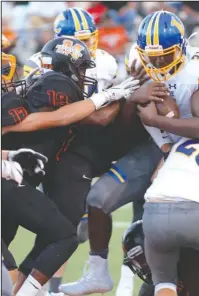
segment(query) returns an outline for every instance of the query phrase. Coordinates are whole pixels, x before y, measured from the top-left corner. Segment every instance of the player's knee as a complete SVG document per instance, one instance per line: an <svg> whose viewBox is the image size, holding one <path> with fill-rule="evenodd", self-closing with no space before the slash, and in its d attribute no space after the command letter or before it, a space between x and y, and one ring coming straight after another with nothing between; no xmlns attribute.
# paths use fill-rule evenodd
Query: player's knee
<svg viewBox="0 0 199 296"><path fill-rule="evenodd" d="M53 227L53 229L51 228L49 228L48 236L48 240L53 242L66 239L66 238L74 236L77 237L77 231L75 226L66 218L64 219L61 220L63 221L57 221Z"/></svg>
<svg viewBox="0 0 199 296"><path fill-rule="evenodd" d="M43 257L35 261L34 264L33 268L44 274L48 277L51 278L55 273L71 256L74 253L78 246L78 240L76 235L73 235L68 237L52 243L49 245L51 250L49 254L48 249L46 248L43 252ZM49 259L49 255L50 253L50 260L47 259ZM46 249L46 253L44 255L44 253ZM19 268L22 270L22 267Z"/></svg>
<svg viewBox="0 0 199 296"><path fill-rule="evenodd" d="M105 190L101 190L101 189L100 185L97 184L93 186L90 191L87 198L87 205L90 207L94 207L100 209L106 214L112 213L111 212L110 204L109 200L113 197L109 194L107 187L107 191Z"/></svg>
<svg viewBox="0 0 199 296"><path fill-rule="evenodd" d="M74 252L77 248L79 243L78 240L77 235L71 235L71 236L59 241L58 243L60 246L60 254L63 254L60 256L63 256L63 262L66 262L68 259Z"/></svg>

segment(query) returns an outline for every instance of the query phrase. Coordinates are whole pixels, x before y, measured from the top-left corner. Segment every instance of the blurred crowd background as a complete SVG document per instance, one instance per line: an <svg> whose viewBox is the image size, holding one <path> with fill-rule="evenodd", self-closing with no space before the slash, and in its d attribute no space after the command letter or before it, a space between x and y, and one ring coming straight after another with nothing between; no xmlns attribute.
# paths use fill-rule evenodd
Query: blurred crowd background
<svg viewBox="0 0 199 296"><path fill-rule="evenodd" d="M181 2L152 2L116 1L81 2L77 1L55 2L49 2L45 1L41 2L25 1L8 2L2 1L2 30L6 37L11 41L12 45L10 49L17 57L19 65L23 65L26 59L41 49L46 42L54 37L53 28L53 23L56 16L62 11L68 7L81 7L89 11L93 17L99 29L99 48L107 51L113 55L117 60L120 66L120 75L124 74L124 56L131 44L136 41L137 30L142 19L148 14L154 11L164 9L176 13L181 19L185 25L187 38L194 32L198 32L198 35L193 36L190 41L191 45L195 46L199 46L199 6L198 1L194 2L187 1Z"/></svg>

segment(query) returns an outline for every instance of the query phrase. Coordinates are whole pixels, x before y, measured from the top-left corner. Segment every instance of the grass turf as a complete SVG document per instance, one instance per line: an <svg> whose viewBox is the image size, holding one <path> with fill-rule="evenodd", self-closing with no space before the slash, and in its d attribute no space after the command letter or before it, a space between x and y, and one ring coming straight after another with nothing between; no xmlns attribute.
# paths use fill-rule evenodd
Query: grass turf
<svg viewBox="0 0 199 296"><path fill-rule="evenodd" d="M113 229L113 233L110 244L109 259L110 270L112 277L114 281L114 290L104 295L110 296L114 296L116 291L120 276L120 269L123 257L121 245L121 239L123 234L127 227L126 224L130 223L132 216L132 211L131 206L126 206L116 211L113 215L114 226ZM88 255L89 247L88 243L79 246L77 250L73 255L69 261L64 274L63 282L69 282L77 280L82 274L85 261L89 260L88 259ZM17 262L19 264L26 255L33 245L35 235L31 233L21 228L20 228L18 232L16 237L11 245L10 249L12 252ZM141 281L135 276L134 287L134 295L131 296L137 296ZM95 295L100 295L98 294L92 294Z"/></svg>

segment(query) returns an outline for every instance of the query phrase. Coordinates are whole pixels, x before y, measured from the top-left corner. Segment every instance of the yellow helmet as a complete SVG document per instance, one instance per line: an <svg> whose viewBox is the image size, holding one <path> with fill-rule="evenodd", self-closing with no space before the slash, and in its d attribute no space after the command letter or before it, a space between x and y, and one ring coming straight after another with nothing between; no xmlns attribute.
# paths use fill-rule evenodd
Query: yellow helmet
<svg viewBox="0 0 199 296"><path fill-rule="evenodd" d="M2 66L2 80L5 81L10 81L13 79L16 69L16 57L12 55L4 53L4 50L11 45L7 38L3 35L2 36L2 56L1 60Z"/></svg>
<svg viewBox="0 0 199 296"><path fill-rule="evenodd" d="M16 57L13 55L7 54L2 51L1 58L1 65L2 63L1 69L2 73L1 74L1 88L3 92L17 92L17 88L20 87L20 95L21 97L25 97L26 93L26 85L25 80L20 80L18 77L16 69L17 69ZM6 49L7 44L9 47L9 44L6 39L2 37L2 48Z"/></svg>
<svg viewBox="0 0 199 296"><path fill-rule="evenodd" d="M6 54L3 51L2 54L2 80L5 81L10 82L13 78L15 74L16 70L16 57L12 55Z"/></svg>

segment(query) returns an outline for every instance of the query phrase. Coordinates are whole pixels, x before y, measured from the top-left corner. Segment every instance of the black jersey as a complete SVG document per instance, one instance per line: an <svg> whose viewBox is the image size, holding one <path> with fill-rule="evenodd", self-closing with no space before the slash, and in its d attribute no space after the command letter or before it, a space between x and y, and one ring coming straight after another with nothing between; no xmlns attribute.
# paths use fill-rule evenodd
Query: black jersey
<svg viewBox="0 0 199 296"><path fill-rule="evenodd" d="M143 142L148 140L149 136L147 132L143 126L138 115L133 120L132 125L132 129L125 134L118 134L116 130L115 122L111 123L105 127L97 126L82 126L80 131L75 139L71 144L68 150L77 153L90 161L93 165L94 175L99 175L105 172L109 167L112 161L115 161L124 156L130 149Z"/></svg>
<svg viewBox="0 0 199 296"><path fill-rule="evenodd" d="M48 71L39 78L35 83L29 90L27 94L27 101L30 108L32 112L36 112L40 109L44 108L49 107L54 110L71 103L83 100L83 95L81 90L77 84L70 78L61 73L53 71Z"/></svg>
<svg viewBox="0 0 199 296"><path fill-rule="evenodd" d="M2 126L8 126L17 124L24 120L30 113L30 109L27 102L23 99L18 96L15 92L10 92L8 93L3 93L2 96L1 100L2 120Z"/></svg>
<svg viewBox="0 0 199 296"><path fill-rule="evenodd" d="M25 104L28 110L28 114L27 115L34 112L38 112L44 108L50 108L51 110L55 110L65 105L73 102L82 100L83 96L81 90L75 82L71 79L62 74L53 71L49 71L40 77L37 81L29 90L27 94L27 98L25 102L21 100L21 108ZM17 149L23 147L31 148L50 157L57 147L59 148L63 140L67 141L69 126L64 127L50 128L50 129L33 132L20 133L16 133L18 132L6 134L3 138L2 145L4 149ZM16 96L12 98L11 106L16 106ZM5 113L4 117L6 120L6 115L8 112L8 108L4 108L3 112ZM17 107L20 108L19 101ZM7 125L5 120L4 126ZM13 122L9 124L13 124Z"/></svg>

